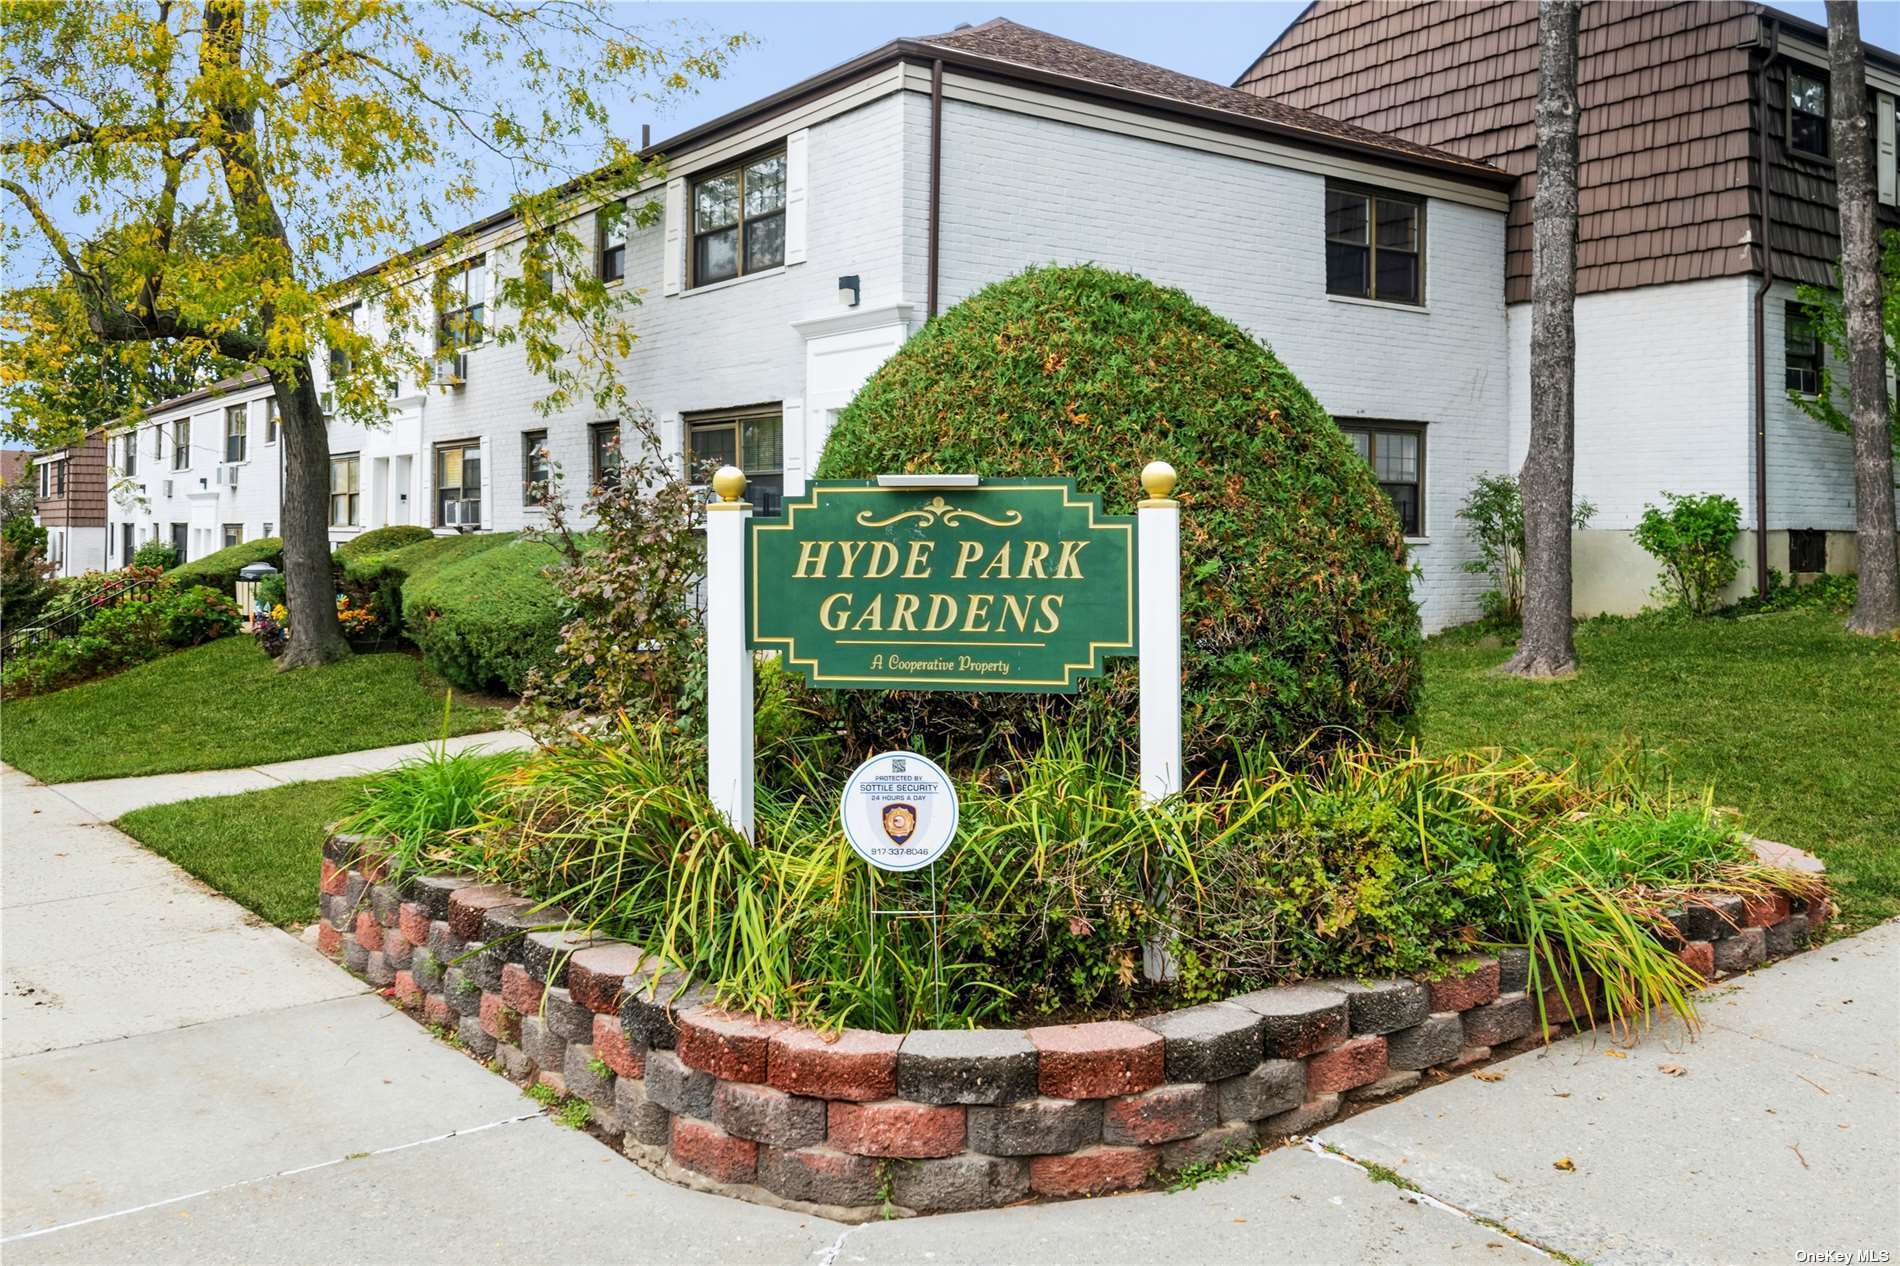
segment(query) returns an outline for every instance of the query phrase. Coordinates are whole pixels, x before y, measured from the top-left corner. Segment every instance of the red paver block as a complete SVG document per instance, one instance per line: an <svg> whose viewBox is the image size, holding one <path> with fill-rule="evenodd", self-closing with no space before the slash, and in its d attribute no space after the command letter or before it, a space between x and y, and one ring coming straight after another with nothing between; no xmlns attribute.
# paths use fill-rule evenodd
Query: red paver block
<svg viewBox="0 0 1900 1266"><path fill-rule="evenodd" d="M700 1005L682 1013L678 1020L676 1051L682 1063L724 1080L759 1083L767 1081L770 1039L786 1027L785 1023Z"/></svg>
<svg viewBox="0 0 1900 1266"><path fill-rule="evenodd" d="M596 1055L620 1077L643 1078L645 1074L646 1047L629 1039L618 1015L598 1014L594 1018L592 1043Z"/></svg>
<svg viewBox="0 0 1900 1266"><path fill-rule="evenodd" d="M1108 1098L1137 1093L1161 1084L1164 1075L1165 1043L1161 1035L1125 1020L1030 1028L1026 1034L1038 1053L1038 1089L1043 1096L1074 1099Z"/></svg>
<svg viewBox="0 0 1900 1266"><path fill-rule="evenodd" d="M637 948L623 943L611 942L592 945L574 952L567 961L566 987L575 1002L597 1013L605 1014L617 1012L628 977L640 969L644 956Z"/></svg>
<svg viewBox="0 0 1900 1266"><path fill-rule="evenodd" d="M407 969L395 973L392 989L394 998L405 1007L414 1007L421 1003L425 995L416 982L413 973Z"/></svg>
<svg viewBox="0 0 1900 1266"><path fill-rule="evenodd" d="M1150 1147L1095 1146L1066 1154L1030 1157L1030 1187L1036 1194L1059 1197L1099 1195L1115 1191L1136 1189L1144 1185L1158 1161L1158 1150Z"/></svg>
<svg viewBox="0 0 1900 1266"><path fill-rule="evenodd" d="M1189 1137L1214 1128L1218 1122L1216 1098L1212 1085L1204 1083L1169 1083L1140 1094L1111 1099L1105 1104L1102 1131L1104 1143L1134 1145L1159 1144Z"/></svg>
<svg viewBox="0 0 1900 1266"><path fill-rule="evenodd" d="M326 921L320 921L318 925L317 946L321 953L333 958L340 954L343 947L343 933Z"/></svg>
<svg viewBox="0 0 1900 1266"><path fill-rule="evenodd" d="M835 1101L828 1103L828 1144L834 1148L859 1155L894 1158L922 1159L952 1155L964 1149L966 1133L966 1108L961 1105L927 1105L904 1100L890 1099L866 1103Z"/></svg>
<svg viewBox="0 0 1900 1266"><path fill-rule="evenodd" d="M367 951L373 952L382 951L384 944L384 930L369 910L358 911L354 932L358 941Z"/></svg>
<svg viewBox="0 0 1900 1266"><path fill-rule="evenodd" d="M332 895L341 895L346 891L349 872L326 857L320 861L320 892Z"/></svg>
<svg viewBox="0 0 1900 1266"><path fill-rule="evenodd" d="M523 1015L531 1015L540 1013L543 995L543 985L531 976L521 964L511 962L504 964L501 974L501 997L504 1004Z"/></svg>
<svg viewBox="0 0 1900 1266"><path fill-rule="evenodd" d="M398 926L403 935L412 945L419 946L427 945L431 921L429 914L422 906L414 902L404 902L399 906L398 919Z"/></svg>
<svg viewBox="0 0 1900 1266"><path fill-rule="evenodd" d="M479 1021L481 1029L499 1041L518 1043L520 1036L520 1013L506 1005L500 993L482 992L479 1008Z"/></svg>
<svg viewBox="0 0 1900 1266"><path fill-rule="evenodd" d="M1743 926L1768 927L1780 923L1791 915L1791 902L1786 893L1772 891L1759 896L1744 898Z"/></svg>
<svg viewBox="0 0 1900 1266"><path fill-rule="evenodd" d="M1715 974L1713 944L1707 941L1690 941L1676 951L1676 957L1692 969L1705 982L1713 980Z"/></svg>
<svg viewBox="0 0 1900 1266"><path fill-rule="evenodd" d="M898 1052L902 1042L902 1036L851 1029L836 1033L823 1033L803 1027L788 1027L773 1035L769 1043L767 1083L779 1090L826 1099L865 1102L895 1097Z"/></svg>
<svg viewBox="0 0 1900 1266"><path fill-rule="evenodd" d="M756 1177L758 1149L756 1142L731 1135L709 1122L676 1116L672 1121L671 1156L682 1166L721 1182L732 1183L749 1183Z"/></svg>
<svg viewBox="0 0 1900 1266"><path fill-rule="evenodd" d="M1350 1039L1340 1046L1307 1058L1307 1086L1309 1099L1354 1088L1374 1082L1385 1074L1387 1066L1387 1044L1384 1036L1369 1035Z"/></svg>
<svg viewBox="0 0 1900 1266"><path fill-rule="evenodd" d="M446 996L440 993L432 993L425 996L423 1004L423 1021L428 1024L449 1026L456 1023L456 1015L449 1005Z"/></svg>
<svg viewBox="0 0 1900 1266"><path fill-rule="evenodd" d="M1432 1013L1460 1012L1496 1001L1500 994L1500 965L1496 959L1464 959L1454 964L1447 975L1438 979L1424 981L1430 993L1430 1009Z"/></svg>

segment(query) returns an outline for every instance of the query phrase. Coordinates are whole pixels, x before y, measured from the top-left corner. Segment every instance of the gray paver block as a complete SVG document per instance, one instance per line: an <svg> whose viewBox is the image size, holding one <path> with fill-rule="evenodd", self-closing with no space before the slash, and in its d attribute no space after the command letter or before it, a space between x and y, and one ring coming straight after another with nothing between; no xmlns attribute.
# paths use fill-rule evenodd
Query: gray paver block
<svg viewBox="0 0 1900 1266"><path fill-rule="evenodd" d="M1418 1024L1387 1034L1388 1067L1397 1070L1423 1069L1455 1059L1466 1044L1461 1016L1458 1012L1433 1013Z"/></svg>
<svg viewBox="0 0 1900 1266"><path fill-rule="evenodd" d="M615 1077L610 1070L603 1071L594 1066L599 1060L592 1045L572 1043L566 1046L562 1071L568 1092L597 1106L611 1108L615 1103L614 1089Z"/></svg>
<svg viewBox="0 0 1900 1266"><path fill-rule="evenodd" d="M1229 1001L1260 1016L1264 1055L1271 1058L1298 1058L1335 1046L1346 1039L1349 1029L1349 1010L1346 996L1337 989L1314 985L1272 987L1236 997Z"/></svg>
<svg viewBox="0 0 1900 1266"><path fill-rule="evenodd" d="M1326 982L1348 996L1351 1032L1354 1036L1387 1034L1422 1022L1429 1013L1429 991L1416 981L1400 979L1366 981L1342 980Z"/></svg>
<svg viewBox="0 0 1900 1266"><path fill-rule="evenodd" d="M1262 1048L1262 1020L1259 1015L1241 1007L1218 1003L1172 1011L1138 1021L1142 1026L1163 1036L1165 1043L1165 1073L1169 1082L1217 1081L1241 1075L1259 1061Z"/></svg>
<svg viewBox="0 0 1900 1266"><path fill-rule="evenodd" d="M1761 964L1766 956L1766 932L1758 926L1740 929L1714 943L1714 960L1717 970L1733 973L1743 972Z"/></svg>
<svg viewBox="0 0 1900 1266"><path fill-rule="evenodd" d="M590 1042L593 1035L594 1012L574 1002L566 989L558 985L547 988L543 1002L543 1016L549 1032L568 1042Z"/></svg>
<svg viewBox="0 0 1900 1266"><path fill-rule="evenodd" d="M922 1212L946 1212L996 1207L1023 1199L1029 1194L1029 1166L1025 1160L966 1152L948 1157L908 1162L897 1166L893 1179L893 1195L897 1205Z"/></svg>
<svg viewBox="0 0 1900 1266"><path fill-rule="evenodd" d="M968 1143L973 1150L989 1154L1015 1156L1066 1153L1101 1142L1104 1100L1073 1100L1039 1097L999 1104L971 1106L967 1115Z"/></svg>
<svg viewBox="0 0 1900 1266"><path fill-rule="evenodd" d="M1034 1097L1037 1092L1037 1054L1027 1035L1020 1030L916 1030L907 1035L899 1049L897 1064L897 1087L900 1097L928 1104L995 1104Z"/></svg>
<svg viewBox="0 0 1900 1266"><path fill-rule="evenodd" d="M1528 949L1521 947L1505 947L1498 950L1495 955L1500 965L1500 994L1522 993L1527 990L1530 958Z"/></svg>
<svg viewBox="0 0 1900 1266"><path fill-rule="evenodd" d="M615 1111L628 1141L649 1146L664 1146L669 1142L672 1114L649 1098L645 1081L635 1078L617 1078L615 1085Z"/></svg>
<svg viewBox="0 0 1900 1266"><path fill-rule="evenodd" d="M1306 1069L1303 1061L1291 1059L1269 1059L1261 1062L1244 1074L1221 1081L1217 1087L1219 1098L1219 1115L1223 1121L1256 1121L1294 1109L1304 1101L1306 1086Z"/></svg>
<svg viewBox="0 0 1900 1266"><path fill-rule="evenodd" d="M651 1050L647 1056L645 1081L647 1097L670 1113L711 1121L715 1079L705 1072L687 1067L671 1050Z"/></svg>

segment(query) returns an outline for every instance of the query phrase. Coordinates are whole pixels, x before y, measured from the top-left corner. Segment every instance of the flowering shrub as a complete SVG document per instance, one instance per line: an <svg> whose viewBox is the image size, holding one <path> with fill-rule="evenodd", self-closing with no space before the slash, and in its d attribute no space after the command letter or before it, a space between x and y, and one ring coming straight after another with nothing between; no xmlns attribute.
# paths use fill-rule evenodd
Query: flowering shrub
<svg viewBox="0 0 1900 1266"><path fill-rule="evenodd" d="M236 604L216 589L200 585L169 594L159 601L163 614L166 642L175 647L191 646L235 633L242 622L242 615Z"/></svg>
<svg viewBox="0 0 1900 1266"><path fill-rule="evenodd" d="M59 689L155 658L169 648L194 646L237 631L242 617L234 602L205 585L181 590L166 583L103 607L88 617L75 634L39 644L31 653L9 659L0 682L0 693L11 697ZM104 591L91 574L76 579Z"/></svg>
<svg viewBox="0 0 1900 1266"><path fill-rule="evenodd" d="M382 631L382 623L372 602L365 602L361 605L353 605L347 594L337 594L336 606L339 623L346 636L357 637L376 635Z"/></svg>

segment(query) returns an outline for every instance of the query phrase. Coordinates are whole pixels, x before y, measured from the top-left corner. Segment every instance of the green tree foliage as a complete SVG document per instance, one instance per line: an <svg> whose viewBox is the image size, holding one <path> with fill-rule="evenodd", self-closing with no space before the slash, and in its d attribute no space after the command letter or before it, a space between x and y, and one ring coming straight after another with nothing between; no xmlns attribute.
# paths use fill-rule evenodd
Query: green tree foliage
<svg viewBox="0 0 1900 1266"><path fill-rule="evenodd" d="M609 133L609 102L635 95L664 100L719 72L737 40L627 24L635 9L601 0L469 0L453 3L352 0L291 4L262 0L71 0L0 6L0 153L6 157L0 188L16 209L4 234L12 274L75 302L44 302L0 349L0 382L61 381L68 361L102 345L155 345L175 357L212 356L269 374L283 424L285 581L299 607L284 665L316 664L345 652L339 625L321 601L331 582L327 526L329 447L312 361L327 351L343 371L332 387L334 414L370 426L385 420L390 379L430 379L437 351L482 337L522 344L529 366L547 380L544 409L583 404L618 413L635 287L608 287L594 273L595 210L655 181L663 168ZM478 323L439 324L442 274L468 247L454 228L488 213L497 180L514 182L509 207L530 248L489 251L499 299ZM642 197L635 217L655 215L653 198ZM192 225L212 225L209 250Z"/></svg>
<svg viewBox="0 0 1900 1266"><path fill-rule="evenodd" d="M1720 494L1686 495L1664 492L1668 509L1646 504L1634 534L1635 542L1663 565L1660 594L1694 615L1707 614L1739 571L1740 561L1731 550L1740 532L1740 508L1735 499Z"/></svg>
<svg viewBox="0 0 1900 1266"><path fill-rule="evenodd" d="M1159 458L1176 466L1182 510L1185 740L1190 763L1206 766L1257 740L1290 749L1320 726L1366 731L1412 709L1418 688L1419 629L1398 521L1369 468L1295 376L1257 339L1173 289L1094 267L1038 268L989 287L933 321L881 367L838 419L816 473L830 479L913 471L1068 476L1115 514L1134 511L1142 465ZM835 703L858 744L975 752L986 745L1036 744L1051 719L1079 711L1097 733L1132 746L1137 703L1135 663L1129 659L1073 696L842 693Z"/></svg>
<svg viewBox="0 0 1900 1266"><path fill-rule="evenodd" d="M1846 364L1848 354L1845 318L1840 290L1804 284L1797 288L1797 300L1828 353L1821 364L1819 390L1813 397L1789 389L1787 398L1806 415L1845 435L1852 436L1852 419L1837 398L1837 386L1844 399L1847 385L1835 372ZM1889 230L1882 234L1881 266L1882 324L1885 334L1885 352L1890 376L1900 375L1900 231ZM1888 396L1889 421L1896 453L1900 456L1900 391Z"/></svg>
<svg viewBox="0 0 1900 1266"><path fill-rule="evenodd" d="M1467 573L1491 576L1496 587L1483 597L1486 616L1511 624L1521 619L1524 594L1525 521L1519 480L1505 475L1483 475L1476 481L1456 515L1470 525L1470 536L1479 553L1461 565ZM1595 512L1594 504L1580 497L1573 505L1572 529L1583 529Z"/></svg>

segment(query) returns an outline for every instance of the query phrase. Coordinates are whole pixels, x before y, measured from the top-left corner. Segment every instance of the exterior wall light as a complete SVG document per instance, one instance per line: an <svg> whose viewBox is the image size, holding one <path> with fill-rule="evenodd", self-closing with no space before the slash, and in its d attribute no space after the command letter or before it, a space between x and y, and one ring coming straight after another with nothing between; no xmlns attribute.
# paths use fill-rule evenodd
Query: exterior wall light
<svg viewBox="0 0 1900 1266"><path fill-rule="evenodd" d="M860 275L846 275L838 277L838 301L841 306L854 307L859 306L861 295Z"/></svg>

